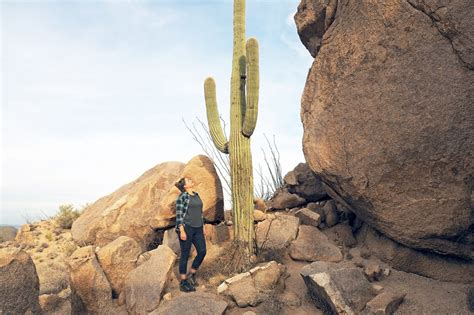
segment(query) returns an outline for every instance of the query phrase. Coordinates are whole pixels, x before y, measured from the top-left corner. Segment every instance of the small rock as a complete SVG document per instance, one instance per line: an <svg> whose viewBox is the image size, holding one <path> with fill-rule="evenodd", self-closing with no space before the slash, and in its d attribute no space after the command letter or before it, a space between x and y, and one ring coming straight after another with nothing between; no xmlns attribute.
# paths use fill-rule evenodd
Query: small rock
<svg viewBox="0 0 474 315"><path fill-rule="evenodd" d="M255 209L253 213L254 221L259 222L264 220L268 217L267 216L263 211Z"/></svg>
<svg viewBox="0 0 474 315"><path fill-rule="evenodd" d="M406 294L396 294L389 292L383 292L371 300L366 304L366 310L369 314L382 315L391 315L397 310L399 306L403 301Z"/></svg>
<svg viewBox="0 0 474 315"><path fill-rule="evenodd" d="M255 209L265 212L267 209L266 205L263 199L259 198L258 198L254 200L254 205Z"/></svg>
<svg viewBox="0 0 474 315"><path fill-rule="evenodd" d="M332 241L338 245L343 246L349 247L353 247L357 244L357 240L355 238L353 234L352 229L347 223L341 223L326 229L322 232L328 236L328 238Z"/></svg>
<svg viewBox="0 0 474 315"><path fill-rule="evenodd" d="M339 222L339 217L336 206L334 200L328 200L322 208L324 212L325 216L325 222L328 227L331 227L335 225Z"/></svg>
<svg viewBox="0 0 474 315"><path fill-rule="evenodd" d="M169 292L163 295L163 300L168 301L172 299L172 294Z"/></svg>
<svg viewBox="0 0 474 315"><path fill-rule="evenodd" d="M368 280L372 282L375 281L379 281L381 278L383 274L383 271L381 267L377 264L371 263L364 267L363 270Z"/></svg>
<svg viewBox="0 0 474 315"><path fill-rule="evenodd" d="M373 292L378 295L379 294L384 290L383 286L376 284L375 284L371 287L373 288Z"/></svg>
<svg viewBox="0 0 474 315"><path fill-rule="evenodd" d="M286 305L292 307L297 307L301 306L301 300L300 298L295 292L291 291L285 291L284 293L280 295L279 300L285 304Z"/></svg>
<svg viewBox="0 0 474 315"><path fill-rule="evenodd" d="M388 268L385 268L383 271L384 276L389 276L391 272L392 271Z"/></svg>
<svg viewBox="0 0 474 315"><path fill-rule="evenodd" d="M275 194L269 202L269 208L273 210L278 210L295 207L303 205L307 203L305 199L296 194L291 193L285 188L281 188L275 192Z"/></svg>
<svg viewBox="0 0 474 315"><path fill-rule="evenodd" d="M321 222L321 218L319 214L307 208L303 208L294 213L296 214L294 215L300 218L300 224L309 225L317 227Z"/></svg>
<svg viewBox="0 0 474 315"><path fill-rule="evenodd" d="M257 315L255 312L251 311L247 311L243 313L241 314L243 315Z"/></svg>
<svg viewBox="0 0 474 315"><path fill-rule="evenodd" d="M119 295L119 297L117 303L120 306L124 305L126 301L125 300L126 296L125 298L125 292L122 291Z"/></svg>

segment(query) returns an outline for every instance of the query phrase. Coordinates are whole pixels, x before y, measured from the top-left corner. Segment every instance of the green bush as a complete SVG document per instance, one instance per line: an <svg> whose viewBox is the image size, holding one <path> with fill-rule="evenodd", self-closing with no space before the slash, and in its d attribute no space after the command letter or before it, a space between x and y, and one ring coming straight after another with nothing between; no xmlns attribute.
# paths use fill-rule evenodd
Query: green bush
<svg viewBox="0 0 474 315"><path fill-rule="evenodd" d="M57 223L61 228L66 229L70 229L74 221L80 216L81 212L75 209L74 209L73 205L69 204L64 204L66 205L60 205L59 208L59 212L56 214L55 219Z"/></svg>

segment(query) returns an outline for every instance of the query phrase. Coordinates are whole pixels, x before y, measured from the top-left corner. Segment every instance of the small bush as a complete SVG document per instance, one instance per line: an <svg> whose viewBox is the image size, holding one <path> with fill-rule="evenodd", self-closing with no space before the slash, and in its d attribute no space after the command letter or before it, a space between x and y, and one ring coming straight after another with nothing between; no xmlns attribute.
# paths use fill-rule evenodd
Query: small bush
<svg viewBox="0 0 474 315"><path fill-rule="evenodd" d="M47 232L45 235L45 238L49 241L51 242L53 240L53 236L52 236L51 232Z"/></svg>
<svg viewBox="0 0 474 315"><path fill-rule="evenodd" d="M57 223L61 228L66 229L70 229L74 221L80 216L81 212L75 209L74 209L73 205L69 204L65 204L67 205L60 205L59 208L59 212L56 214L55 219Z"/></svg>

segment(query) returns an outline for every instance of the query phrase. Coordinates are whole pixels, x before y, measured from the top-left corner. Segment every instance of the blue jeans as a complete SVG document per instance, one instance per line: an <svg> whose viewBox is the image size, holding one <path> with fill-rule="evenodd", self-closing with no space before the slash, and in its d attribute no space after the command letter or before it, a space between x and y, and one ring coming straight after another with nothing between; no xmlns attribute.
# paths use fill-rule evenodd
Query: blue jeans
<svg viewBox="0 0 474 315"><path fill-rule="evenodd" d="M185 241L181 240L180 234L178 233L179 242L180 242L181 253L179 265L179 274L186 274L187 268L187 263L189 256L192 243L196 247L197 255L192 264L193 269L197 270L201 264L206 254L206 244L204 235L203 226L197 228L185 225L187 226L184 227L187 237Z"/></svg>

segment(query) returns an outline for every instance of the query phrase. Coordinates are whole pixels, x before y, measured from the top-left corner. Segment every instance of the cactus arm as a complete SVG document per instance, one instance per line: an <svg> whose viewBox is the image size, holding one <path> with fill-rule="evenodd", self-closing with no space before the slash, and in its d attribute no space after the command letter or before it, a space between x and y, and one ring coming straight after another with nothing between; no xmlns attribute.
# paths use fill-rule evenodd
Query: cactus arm
<svg viewBox="0 0 474 315"><path fill-rule="evenodd" d="M259 60L258 43L256 39L250 38L246 44L247 77L247 87L246 91L247 96L244 120L242 128L242 132L244 136L249 137L253 134L256 126L258 111L259 83Z"/></svg>
<svg viewBox="0 0 474 315"><path fill-rule="evenodd" d="M205 100L206 106L207 118L210 132L213 142L217 149L223 153L228 153L228 142L225 136L220 122L216 99L216 88L214 79L209 77L205 80L204 87Z"/></svg>

